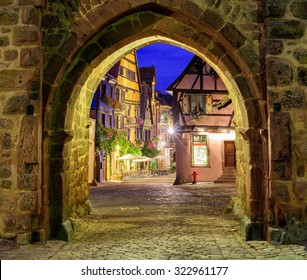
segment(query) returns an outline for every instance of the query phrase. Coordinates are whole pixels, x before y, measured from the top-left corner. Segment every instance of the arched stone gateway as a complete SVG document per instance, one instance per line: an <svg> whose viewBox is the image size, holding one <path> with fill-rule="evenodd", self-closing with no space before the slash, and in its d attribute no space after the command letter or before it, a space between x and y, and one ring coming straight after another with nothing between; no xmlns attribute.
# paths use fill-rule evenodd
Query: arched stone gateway
<svg viewBox="0 0 307 280"><path fill-rule="evenodd" d="M2 54L6 63L0 65L0 97L4 100L0 113L1 144L4 148L0 164L1 193L10 206L1 205L1 237L14 238L21 242L46 240L50 235L67 240L72 240L75 230L70 217L89 213L87 173L89 107L99 81L115 62L125 54L144 45L160 41L176 45L191 51L211 64L223 79L232 98L235 110L238 196L234 201L234 210L242 218L242 236L247 239L274 239L278 241L287 232L288 240L293 242L307 238L306 219L307 181L305 169L307 157L306 142L306 94L303 88L306 84L306 38L304 34L306 22L302 7L307 7L304 1L254 1L232 1L209 0L203 1L183 0L51 1L44 7L44 0L20 1L17 7L9 0L3 4L6 16L0 15L0 21L6 21L8 37L2 27L0 45L4 46ZM21 10L21 19L16 21L17 9Z"/></svg>

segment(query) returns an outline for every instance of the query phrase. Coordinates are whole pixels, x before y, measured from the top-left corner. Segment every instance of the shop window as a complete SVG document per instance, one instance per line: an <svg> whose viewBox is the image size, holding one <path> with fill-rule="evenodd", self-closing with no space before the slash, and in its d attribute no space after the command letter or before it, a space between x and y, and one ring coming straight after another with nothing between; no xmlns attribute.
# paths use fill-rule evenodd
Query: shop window
<svg viewBox="0 0 307 280"><path fill-rule="evenodd" d="M192 166L200 166L198 167L204 166L208 166L209 164L208 148L207 141L207 136L205 135L192 135L192 143L191 147L192 151L191 150L192 156Z"/></svg>

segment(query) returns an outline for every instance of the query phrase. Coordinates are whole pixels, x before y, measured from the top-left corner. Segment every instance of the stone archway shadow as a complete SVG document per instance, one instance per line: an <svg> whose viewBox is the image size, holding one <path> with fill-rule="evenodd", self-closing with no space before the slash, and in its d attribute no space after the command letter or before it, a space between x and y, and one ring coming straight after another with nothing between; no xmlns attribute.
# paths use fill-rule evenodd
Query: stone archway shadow
<svg viewBox="0 0 307 280"><path fill-rule="evenodd" d="M238 197L235 203L236 214L242 219L242 234L245 239L265 239L266 224L265 217L268 169L267 146L267 113L265 92L261 86L262 66L255 48L237 29L234 24L227 22L212 9L208 8L200 15L195 3L190 3L194 8L183 14L176 7L180 1L174 1L174 6L161 4L154 5L149 1L148 5L129 7L124 14L114 8L111 16L101 17L103 6L91 11L91 17L87 19L93 27L80 28L82 21L76 21L71 28L71 32L82 44L72 44L70 57L58 57L57 69L51 69L54 62L52 55L46 63L44 78L44 115L45 119L43 139L44 171L44 184L49 188L49 209L45 214L49 222L50 233L53 237L70 241L74 236L75 229L70 217L87 214L90 208L88 199L89 193L87 180L88 138L88 127L89 111L94 92L105 73L125 54L135 49L154 42L164 42L187 49L205 60L213 67L223 80L233 101L235 112L237 159L238 163L237 174ZM61 46L68 45L71 37ZM112 7L112 1L107 7Z"/></svg>

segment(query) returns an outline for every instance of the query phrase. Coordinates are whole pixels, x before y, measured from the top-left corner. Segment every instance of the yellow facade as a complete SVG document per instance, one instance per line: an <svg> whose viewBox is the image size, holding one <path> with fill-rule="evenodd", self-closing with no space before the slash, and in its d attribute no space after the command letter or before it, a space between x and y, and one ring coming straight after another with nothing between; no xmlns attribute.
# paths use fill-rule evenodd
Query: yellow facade
<svg viewBox="0 0 307 280"><path fill-rule="evenodd" d="M117 88L119 88L121 92L121 97L126 107L125 116L125 120L124 125L126 130L128 134L128 138L132 144L135 144L138 137L138 133L137 129L139 129L140 125L138 121L140 110L140 89L137 60L135 52L130 52L125 57L120 60L120 66L117 84Z"/></svg>

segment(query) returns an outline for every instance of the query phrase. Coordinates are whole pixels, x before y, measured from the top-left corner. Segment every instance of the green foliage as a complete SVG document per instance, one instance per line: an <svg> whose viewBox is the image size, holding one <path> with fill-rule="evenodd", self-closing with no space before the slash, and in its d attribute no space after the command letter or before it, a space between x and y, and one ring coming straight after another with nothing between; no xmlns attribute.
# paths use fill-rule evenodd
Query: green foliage
<svg viewBox="0 0 307 280"><path fill-rule="evenodd" d="M95 143L97 147L101 150L105 151L108 155L109 154L116 150L117 145L121 146L120 147L120 151L124 152L128 149L130 144L126 138L126 135L124 131L122 131L111 128L104 127L101 122L98 121L96 124L96 132Z"/></svg>
<svg viewBox="0 0 307 280"><path fill-rule="evenodd" d="M135 155L141 156L142 155L142 151L140 147L136 147L131 144L130 147L127 152L128 153Z"/></svg>
<svg viewBox="0 0 307 280"><path fill-rule="evenodd" d="M156 170L157 168L157 164L156 160L155 160L151 162L151 170Z"/></svg>
<svg viewBox="0 0 307 280"><path fill-rule="evenodd" d="M144 147L142 149L142 153L143 155L151 158L155 157L159 155L159 151L154 145L152 142L153 141L147 141L144 143Z"/></svg>
<svg viewBox="0 0 307 280"><path fill-rule="evenodd" d="M96 145L99 149L104 151L108 154L109 154L115 151L118 146L120 155L124 155L128 153L130 153L134 155L142 155L142 153L141 148L137 147L136 147L131 143L128 140L126 136L126 132L124 131L118 130L111 128L107 128L103 126L101 122L97 122L96 127L96 137L95 141Z"/></svg>
<svg viewBox="0 0 307 280"><path fill-rule="evenodd" d="M172 163L171 167L171 171L173 174L176 170L176 163Z"/></svg>
<svg viewBox="0 0 307 280"><path fill-rule="evenodd" d="M131 144L124 135L118 137L118 142L120 155L124 155L130 152L127 151L129 151Z"/></svg>

